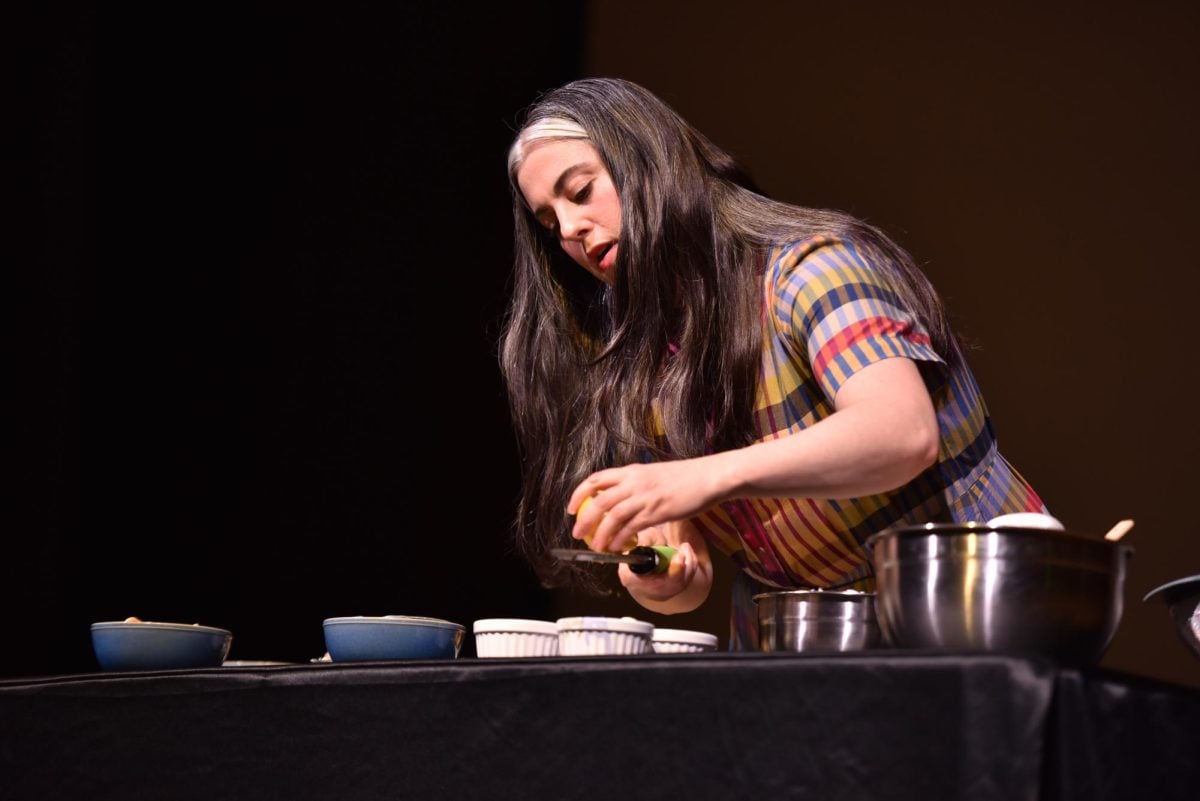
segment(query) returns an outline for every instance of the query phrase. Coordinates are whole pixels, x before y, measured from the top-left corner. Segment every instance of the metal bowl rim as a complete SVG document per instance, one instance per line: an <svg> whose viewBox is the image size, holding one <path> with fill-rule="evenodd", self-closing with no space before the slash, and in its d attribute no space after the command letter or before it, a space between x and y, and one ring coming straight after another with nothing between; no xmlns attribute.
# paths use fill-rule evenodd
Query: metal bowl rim
<svg viewBox="0 0 1200 801"><path fill-rule="evenodd" d="M766 598L801 597L808 596L814 598L845 601L855 601L876 598L877 593L872 591L854 591L807 589L791 590L769 591L756 594L751 598L757 605L760 599Z"/></svg>
<svg viewBox="0 0 1200 801"><path fill-rule="evenodd" d="M1200 575L1193 575L1172 580L1161 585L1148 592L1143 598L1144 603L1159 595L1170 605L1189 596L1193 593L1200 593Z"/></svg>
<svg viewBox="0 0 1200 801"><path fill-rule="evenodd" d="M871 535L863 542L863 547L868 550L879 541L891 537L903 539L932 535L961 535L995 533L1010 535L1025 536L1032 538L1084 543L1100 546L1113 546L1125 549L1131 553L1133 549L1130 544L1119 541L1113 542L1100 537L1072 531L1010 526L990 526L983 523L928 523L914 526L898 526L889 528Z"/></svg>

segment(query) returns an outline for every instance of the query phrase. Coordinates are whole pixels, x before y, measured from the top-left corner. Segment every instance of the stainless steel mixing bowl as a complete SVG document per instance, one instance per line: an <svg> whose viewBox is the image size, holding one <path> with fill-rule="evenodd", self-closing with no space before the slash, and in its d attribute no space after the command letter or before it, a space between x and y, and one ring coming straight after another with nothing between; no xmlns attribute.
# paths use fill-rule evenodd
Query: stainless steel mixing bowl
<svg viewBox="0 0 1200 801"><path fill-rule="evenodd" d="M1122 616L1126 563L1133 551L1129 545L1070 532L998 527L976 524L929 524L922 526L892 528L870 537L866 544L876 571L877 612L885 640L894 647L1041 654L1069 664L1086 665L1098 660L1110 644Z"/></svg>
<svg viewBox="0 0 1200 801"><path fill-rule="evenodd" d="M1143 603L1154 599L1160 599L1167 605L1179 636L1197 658L1200 658L1200 575L1194 575L1171 581L1152 590L1143 599Z"/></svg>
<svg viewBox="0 0 1200 801"><path fill-rule="evenodd" d="M874 594L865 592L820 590L814 589L760 593L754 596L758 620L759 646L760 651L854 651L878 646L882 639L876 616Z"/></svg>

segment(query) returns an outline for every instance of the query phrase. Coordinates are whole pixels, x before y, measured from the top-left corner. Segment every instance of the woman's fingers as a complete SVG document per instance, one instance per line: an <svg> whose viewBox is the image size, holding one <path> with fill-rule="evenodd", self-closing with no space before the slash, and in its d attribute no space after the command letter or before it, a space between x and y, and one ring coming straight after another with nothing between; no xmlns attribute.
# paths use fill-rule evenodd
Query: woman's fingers
<svg viewBox="0 0 1200 801"><path fill-rule="evenodd" d="M681 543L678 547L676 552L669 565L667 572L668 577L680 582L681 588L688 585L695 573L697 565L697 557L690 543Z"/></svg>
<svg viewBox="0 0 1200 801"><path fill-rule="evenodd" d="M579 514L579 508L587 498L598 495L618 482L622 473L627 468L609 468L593 473L578 484L569 497L567 507L567 514Z"/></svg>
<svg viewBox="0 0 1200 801"><path fill-rule="evenodd" d="M613 508L618 499L618 494L611 492L597 492L597 494L585 497L578 505L575 513L576 518L572 530L572 538L581 539L591 548L598 551L610 550L609 546L613 539L614 526L619 522L619 518L613 516Z"/></svg>
<svg viewBox="0 0 1200 801"><path fill-rule="evenodd" d="M621 584L627 588L636 587L638 595L651 601L666 601L687 589L694 577L697 569L698 560L694 550L690 544L681 542L665 573L635 575L626 564L620 565L618 573Z"/></svg>
<svg viewBox="0 0 1200 801"><path fill-rule="evenodd" d="M595 505L600 506L602 499L606 507L592 535L591 548L598 551L624 551L638 544L637 535L639 530L646 527L637 525L637 514L641 508L635 499L627 498L616 500L618 489L611 489L602 496L598 496Z"/></svg>
<svg viewBox="0 0 1200 801"><path fill-rule="evenodd" d="M696 499L692 498L683 461L677 463L649 465L639 463L597 471L580 483L572 493L568 503L568 512L576 515L572 537L585 540L592 549L599 551L625 550L635 543L637 533L646 528L692 514Z"/></svg>

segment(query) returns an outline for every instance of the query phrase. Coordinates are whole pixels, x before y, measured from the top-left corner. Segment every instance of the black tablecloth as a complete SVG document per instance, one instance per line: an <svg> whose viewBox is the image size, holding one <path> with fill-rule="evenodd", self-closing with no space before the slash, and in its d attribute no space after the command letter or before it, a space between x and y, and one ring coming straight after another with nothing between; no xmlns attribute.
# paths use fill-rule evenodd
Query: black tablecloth
<svg viewBox="0 0 1200 801"><path fill-rule="evenodd" d="M0 798L5 799L385 799L900 799L1193 799L1200 790L1200 691L1122 674L1064 669L1044 660L985 655L937 655L889 651L834 655L712 653L695 655L335 664L69 676L0 682Z"/></svg>

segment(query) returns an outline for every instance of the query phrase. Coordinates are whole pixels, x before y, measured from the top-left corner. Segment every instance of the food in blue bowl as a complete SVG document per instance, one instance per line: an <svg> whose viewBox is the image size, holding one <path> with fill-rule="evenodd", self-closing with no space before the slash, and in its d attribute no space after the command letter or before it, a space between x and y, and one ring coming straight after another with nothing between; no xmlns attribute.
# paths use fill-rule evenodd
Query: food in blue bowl
<svg viewBox="0 0 1200 801"><path fill-rule="evenodd" d="M376 617L364 616L328 618L323 623L325 644L330 657L335 662L383 660L439 659L454 659L458 656L465 634L465 625L440 619L427 617L389 615Z"/></svg>
<svg viewBox="0 0 1200 801"><path fill-rule="evenodd" d="M148 622L129 617L124 621L100 622L91 624L91 638L94 652L101 669L109 671L130 671L220 667L228 654L232 640L232 633L227 630L203 625L165 622Z"/></svg>

